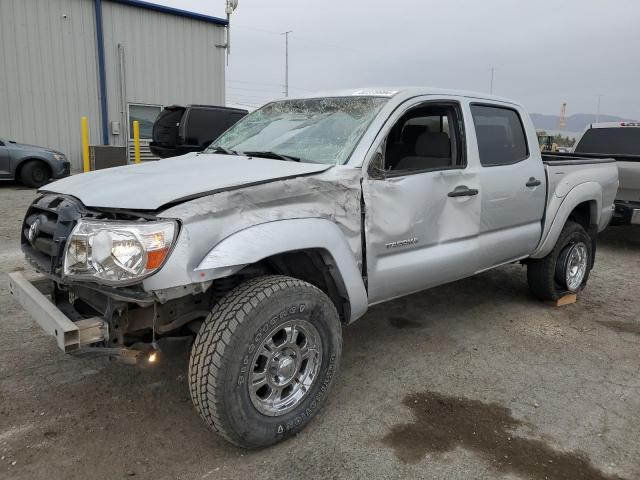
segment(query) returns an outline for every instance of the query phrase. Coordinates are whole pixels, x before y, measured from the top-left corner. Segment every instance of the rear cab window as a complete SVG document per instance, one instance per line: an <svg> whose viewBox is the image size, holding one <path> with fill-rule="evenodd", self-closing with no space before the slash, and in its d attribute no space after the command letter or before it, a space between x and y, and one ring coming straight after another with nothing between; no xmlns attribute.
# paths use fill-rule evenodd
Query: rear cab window
<svg viewBox="0 0 640 480"><path fill-rule="evenodd" d="M587 130L574 149L574 153L612 154L625 155L640 155L640 127L623 127L591 128Z"/></svg>
<svg viewBox="0 0 640 480"><path fill-rule="evenodd" d="M506 107L492 105L472 104L471 108L476 134L481 165L486 167L515 164L528 158L529 153L526 136L520 116L516 110Z"/></svg>

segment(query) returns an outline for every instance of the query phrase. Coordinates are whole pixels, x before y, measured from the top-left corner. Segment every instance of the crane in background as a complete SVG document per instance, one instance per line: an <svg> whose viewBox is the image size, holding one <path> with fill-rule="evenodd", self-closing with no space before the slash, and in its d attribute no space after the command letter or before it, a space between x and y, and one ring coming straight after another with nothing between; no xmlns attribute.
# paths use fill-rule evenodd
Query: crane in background
<svg viewBox="0 0 640 480"><path fill-rule="evenodd" d="M567 103L563 102L561 106L560 115L559 119L558 130L563 130L566 126L566 111Z"/></svg>
<svg viewBox="0 0 640 480"><path fill-rule="evenodd" d="M555 142L556 138L554 135L550 135L542 131L537 132L539 145L542 152L549 152L568 151L569 147L565 146L560 146ZM558 124L558 133L560 140L562 137L561 133L566 127L566 112L567 102L562 102Z"/></svg>

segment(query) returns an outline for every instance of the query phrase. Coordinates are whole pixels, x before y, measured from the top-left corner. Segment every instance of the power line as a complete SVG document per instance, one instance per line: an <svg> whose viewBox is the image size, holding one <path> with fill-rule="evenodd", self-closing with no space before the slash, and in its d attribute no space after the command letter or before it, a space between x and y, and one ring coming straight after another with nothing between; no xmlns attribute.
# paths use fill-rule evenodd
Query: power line
<svg viewBox="0 0 640 480"><path fill-rule="evenodd" d="M355 53L366 54L366 52L356 49L342 45L338 45L309 39L305 39L303 35L302 39L297 33L296 38L301 41L322 46L324 46L341 50L349 50L355 52ZM239 26L236 24L234 24L234 28L238 28L247 30L251 30L271 35L280 35L283 33L260 28L253 27Z"/></svg>
<svg viewBox="0 0 640 480"><path fill-rule="evenodd" d="M261 89L253 88L247 88L231 86L227 86L227 89L245 91L252 92L256 92L277 93L281 93L281 91Z"/></svg>
<svg viewBox="0 0 640 480"><path fill-rule="evenodd" d="M257 82L229 79L228 78L227 82L236 83L241 83L258 85L273 86L282 87L282 84L272 83ZM314 90L307 89L290 85L290 88L294 88L293 89L306 91L313 92Z"/></svg>
<svg viewBox="0 0 640 480"><path fill-rule="evenodd" d="M281 87L281 84L274 83L270 83L258 82L248 81L236 80L228 79L227 82L232 83L237 83L250 84L257 85L272 86L276 86Z"/></svg>
<svg viewBox="0 0 640 480"><path fill-rule="evenodd" d="M255 108L258 108L262 105L251 104L237 101L231 100L230 100L225 103L230 104L228 103L244 106Z"/></svg>
<svg viewBox="0 0 640 480"><path fill-rule="evenodd" d="M233 98L245 101L263 103L280 99L283 97L273 97L267 98L263 97L245 96L235 94L231 94L228 98Z"/></svg>
<svg viewBox="0 0 640 480"><path fill-rule="evenodd" d="M229 93L236 96L250 97L257 98L262 99L260 98L265 98L282 97L282 92L268 92L262 93L258 92L254 93L246 92L242 92L230 91Z"/></svg>

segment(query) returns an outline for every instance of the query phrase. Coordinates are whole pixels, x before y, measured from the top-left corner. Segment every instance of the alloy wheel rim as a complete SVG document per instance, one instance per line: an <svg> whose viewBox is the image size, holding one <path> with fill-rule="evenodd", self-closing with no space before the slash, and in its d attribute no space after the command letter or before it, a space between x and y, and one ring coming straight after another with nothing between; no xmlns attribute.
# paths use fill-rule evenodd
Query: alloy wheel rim
<svg viewBox="0 0 640 480"><path fill-rule="evenodd" d="M321 338L317 328L308 321L299 319L289 321L275 328L267 335L254 355L248 380L249 393L252 404L261 413L268 416L280 416L294 409L307 395L318 375L322 361L322 348Z"/></svg>
<svg viewBox="0 0 640 480"><path fill-rule="evenodd" d="M576 292L582 284L587 270L588 254L586 245L582 242L578 242L571 246L566 258L565 265L565 282L568 289L572 292Z"/></svg>

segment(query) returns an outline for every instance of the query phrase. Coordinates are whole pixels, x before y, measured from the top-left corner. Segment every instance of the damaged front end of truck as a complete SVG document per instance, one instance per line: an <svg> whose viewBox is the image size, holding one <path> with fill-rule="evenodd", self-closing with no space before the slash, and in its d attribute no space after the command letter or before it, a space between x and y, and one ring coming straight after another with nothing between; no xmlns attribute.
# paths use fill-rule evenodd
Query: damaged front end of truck
<svg viewBox="0 0 640 480"><path fill-rule="evenodd" d="M172 202L153 211L138 211L119 208L87 207L79 199L63 193L43 192L29 207L22 224L21 245L26 258L38 274L15 272L9 275L11 292L47 333L55 337L58 345L64 352L78 354L107 354L129 363L156 358L164 339L177 337L192 338L215 304L229 291L252 277L271 274L291 274L310 282L328 293L341 308L341 315L345 323L366 307L366 295L363 290L351 295L344 276L360 275L360 192L358 170L341 167L315 175L304 175L221 191ZM329 241L341 241L342 253L354 267L346 275L335 257L340 248L327 245ZM333 228L340 239L323 240ZM311 233L318 223L325 233ZM354 306L352 300L358 295L365 298Z"/></svg>

